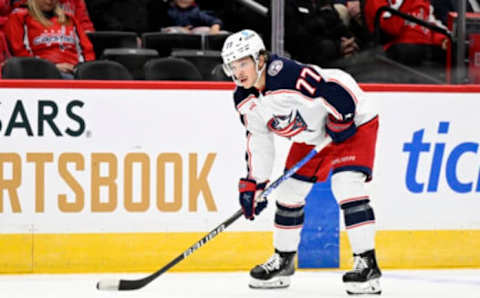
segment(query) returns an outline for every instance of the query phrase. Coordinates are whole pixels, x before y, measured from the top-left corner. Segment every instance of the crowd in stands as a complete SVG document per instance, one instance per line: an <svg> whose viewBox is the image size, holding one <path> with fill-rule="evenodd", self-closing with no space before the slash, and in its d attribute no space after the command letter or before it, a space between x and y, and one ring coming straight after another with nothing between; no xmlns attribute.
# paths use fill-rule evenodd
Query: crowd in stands
<svg viewBox="0 0 480 298"><path fill-rule="evenodd" d="M265 16L244 5L241 1L197 0L0 0L0 63L4 64L13 57L37 57L48 61L55 65L64 79L74 79L78 67L88 62L109 59L97 42L102 32L121 32L133 34L135 40L130 43L118 43L124 48L131 48L130 54L140 54L152 59L166 58L165 55L188 59L191 54L151 49L146 53L148 36L157 33L188 37L190 41L172 47L195 49L204 51L203 55L212 58L209 71L219 70L215 65L221 63L219 52L222 42L232 32L247 28L255 30L263 36L268 47L270 43L271 31L270 0L255 0L268 9L269 14ZM285 0L285 40L284 47L287 55L301 62L314 64L324 67L339 67L351 72L360 81L382 81L381 74L372 75L385 61L394 63L384 65L387 72L397 63L413 70L425 65L435 70L437 79L443 82L447 48L451 46L449 37L389 11L376 14L382 6L386 6L440 28L447 29L447 17L449 12L458 10L458 0ZM467 0L467 12L480 12L479 0ZM204 79L226 79L223 75L216 74L206 78L204 69L199 69ZM201 40L201 46L193 46L195 35ZM217 39L204 39L216 35ZM392 80L391 74L384 81ZM383 59L376 59L380 55Z"/></svg>
<svg viewBox="0 0 480 298"><path fill-rule="evenodd" d="M440 63L445 62L445 56L446 44L448 40L447 36L440 33L429 30L418 24L407 22L399 16L395 16L388 12L384 12L380 17L380 27L387 37L383 43L386 52L388 56L395 60L412 66L421 64L424 60L431 60ZM434 19L432 8L430 1L397 1L392 7L402 12L433 23L438 26L445 27L439 21ZM373 33L375 15L379 8L388 4L388 0L370 0L365 3L364 11L366 23L369 30Z"/></svg>

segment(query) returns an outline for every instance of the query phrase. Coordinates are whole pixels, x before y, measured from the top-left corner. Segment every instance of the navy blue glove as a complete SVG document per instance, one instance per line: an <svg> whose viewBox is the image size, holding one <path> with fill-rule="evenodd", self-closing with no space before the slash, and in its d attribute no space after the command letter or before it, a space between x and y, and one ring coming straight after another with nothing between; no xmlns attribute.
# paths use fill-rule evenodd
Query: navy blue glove
<svg viewBox="0 0 480 298"><path fill-rule="evenodd" d="M265 188L268 181L267 181L258 185L255 180L243 178L239 182L239 200L242 207L243 212L244 216L248 219L253 220L255 215L258 215L262 210L266 208L268 200L264 200L259 202L255 202L255 196L257 191L263 191Z"/></svg>
<svg viewBox="0 0 480 298"><path fill-rule="evenodd" d="M353 120L353 118L349 120L343 121L337 120L336 118L329 114L326 123L326 130L327 134L331 137L334 143L340 143L346 140L352 136L356 133L356 126Z"/></svg>

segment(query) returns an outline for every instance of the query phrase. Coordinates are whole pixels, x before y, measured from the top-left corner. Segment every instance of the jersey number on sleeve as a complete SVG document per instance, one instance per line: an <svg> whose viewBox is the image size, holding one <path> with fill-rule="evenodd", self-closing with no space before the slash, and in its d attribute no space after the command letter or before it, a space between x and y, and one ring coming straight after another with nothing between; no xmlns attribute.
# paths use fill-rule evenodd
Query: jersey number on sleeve
<svg viewBox="0 0 480 298"><path fill-rule="evenodd" d="M315 81L320 82L321 78L322 77L309 68L305 67L306 68L303 68L298 79L297 80L296 85L296 89L301 90L302 88L309 92L313 96L317 88L314 88L311 84L306 81L307 76L308 76L312 77Z"/></svg>

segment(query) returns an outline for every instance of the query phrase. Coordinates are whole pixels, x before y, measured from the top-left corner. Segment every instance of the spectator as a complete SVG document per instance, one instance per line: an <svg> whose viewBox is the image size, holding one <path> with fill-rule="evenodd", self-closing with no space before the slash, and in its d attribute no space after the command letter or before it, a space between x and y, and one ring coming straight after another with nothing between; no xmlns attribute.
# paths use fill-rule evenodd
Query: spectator
<svg viewBox="0 0 480 298"><path fill-rule="evenodd" d="M11 9L10 0L0 0L0 28L3 29L3 27L7 21L9 13L10 13Z"/></svg>
<svg viewBox="0 0 480 298"><path fill-rule="evenodd" d="M364 25L364 20L362 12L362 4L366 1L354 0L334 0L334 6L341 18L345 25L351 28L352 22L354 26L359 25L363 27L368 31L368 30Z"/></svg>
<svg viewBox="0 0 480 298"><path fill-rule="evenodd" d="M28 0L28 8L17 8L9 16L5 29L6 35L14 56L33 56L48 60L55 64L65 78L73 78L72 74L75 67L78 63L95 59L93 47L86 34L73 15L65 12L60 6L58 0Z"/></svg>
<svg viewBox="0 0 480 298"><path fill-rule="evenodd" d="M4 60L10 56L10 54L4 31L4 27L8 19L8 16L11 10L10 0L0 0L0 64L4 62Z"/></svg>
<svg viewBox="0 0 480 298"><path fill-rule="evenodd" d="M383 39L382 43L387 54L391 58L401 63L412 66L419 66L425 61L434 62L440 64L445 64L445 53L447 37L441 34L430 30L420 25L406 20L398 16L393 15L388 12L384 12L380 18L380 28L383 34ZM430 22L441 26L440 22L433 17L430 2L430 0L398 0L390 5L388 0L366 0L364 8L365 20L370 31L374 33L374 23L376 12L380 7L389 5L393 8L422 20Z"/></svg>
<svg viewBox="0 0 480 298"><path fill-rule="evenodd" d="M331 62L343 57L347 57L358 51L359 47L355 38L342 21L331 0L287 0L285 14L285 18L294 24L285 28L285 49L296 59L324 67L331 66ZM308 45L301 45L307 40Z"/></svg>
<svg viewBox="0 0 480 298"><path fill-rule="evenodd" d="M362 10L362 6L361 1L357 0L334 0L334 6L343 22L353 34L355 36L355 40L361 50L373 47L375 42L373 34L369 32L369 31L365 24Z"/></svg>
<svg viewBox="0 0 480 298"><path fill-rule="evenodd" d="M340 17L346 26L349 26L350 21L352 18L360 15L360 4L358 0L334 0L333 2L334 7L337 11Z"/></svg>
<svg viewBox="0 0 480 298"><path fill-rule="evenodd" d="M78 21L86 33L87 32L94 32L95 30L93 24L90 19L88 11L84 0L59 0L60 6L64 11L75 16ZM26 7L27 5L27 0L13 0L13 8Z"/></svg>
<svg viewBox="0 0 480 298"><path fill-rule="evenodd" d="M206 33L215 34L219 33L223 23L219 18L210 15L203 11L196 5L195 0L174 0L171 6L168 10L168 15L171 23L171 27L167 27L162 31L171 32L194 33Z"/></svg>

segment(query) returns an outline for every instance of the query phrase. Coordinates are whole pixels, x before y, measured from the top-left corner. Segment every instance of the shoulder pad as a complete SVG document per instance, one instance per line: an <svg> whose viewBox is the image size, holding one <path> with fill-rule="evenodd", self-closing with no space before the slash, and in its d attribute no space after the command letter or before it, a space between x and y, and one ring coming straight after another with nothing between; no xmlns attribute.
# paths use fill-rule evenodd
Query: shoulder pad
<svg viewBox="0 0 480 298"><path fill-rule="evenodd" d="M268 65L267 74L272 77L279 76L283 76L293 73L291 72L296 73L300 71L305 65L298 62L294 60L278 56L274 56Z"/></svg>
<svg viewBox="0 0 480 298"><path fill-rule="evenodd" d="M266 70L267 74L267 87L269 90L288 89L293 89L296 87L294 85L304 65L297 62L293 60L281 57L275 56L270 61Z"/></svg>

